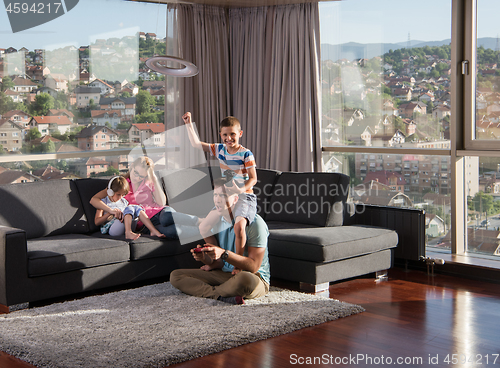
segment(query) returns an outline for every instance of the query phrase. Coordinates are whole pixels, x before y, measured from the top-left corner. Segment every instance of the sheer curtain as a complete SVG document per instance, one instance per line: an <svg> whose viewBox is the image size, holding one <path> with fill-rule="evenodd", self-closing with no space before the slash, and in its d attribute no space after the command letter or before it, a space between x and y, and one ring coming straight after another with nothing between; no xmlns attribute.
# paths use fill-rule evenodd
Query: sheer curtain
<svg viewBox="0 0 500 368"><path fill-rule="evenodd" d="M179 48L182 57L195 63L201 69L197 77L183 79L184 87L180 104L187 111L192 111L202 140L209 141L218 141L218 125L223 116L234 115L241 121L244 132L242 144L254 152L258 167L288 171L319 171L321 163L320 124L320 51L318 3L292 5L231 9L199 5L169 5L178 10Z"/></svg>

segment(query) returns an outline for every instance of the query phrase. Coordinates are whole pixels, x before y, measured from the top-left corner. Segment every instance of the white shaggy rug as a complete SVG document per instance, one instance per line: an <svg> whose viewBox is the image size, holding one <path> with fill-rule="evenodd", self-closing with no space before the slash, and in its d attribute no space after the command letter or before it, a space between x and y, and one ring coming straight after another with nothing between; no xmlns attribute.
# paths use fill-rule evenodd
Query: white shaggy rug
<svg viewBox="0 0 500 368"><path fill-rule="evenodd" d="M283 334L364 311L362 307L319 296L273 288L267 296L252 300L247 300L245 305L231 305L218 301L184 295L167 282L67 302L0 315L0 349L38 367L62 368L85 367L99 368L162 367L210 354L241 345Z"/></svg>

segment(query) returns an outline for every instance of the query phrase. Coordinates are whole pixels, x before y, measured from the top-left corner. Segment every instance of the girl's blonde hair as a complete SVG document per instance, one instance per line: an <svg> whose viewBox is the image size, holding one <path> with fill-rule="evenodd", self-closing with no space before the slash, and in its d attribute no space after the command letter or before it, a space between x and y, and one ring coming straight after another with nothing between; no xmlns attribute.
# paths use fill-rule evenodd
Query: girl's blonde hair
<svg viewBox="0 0 500 368"><path fill-rule="evenodd" d="M137 158L132 164L132 165L129 169L128 173L125 174L125 178L130 178L130 173L132 169L138 166L144 168L147 172L149 177L150 176L155 173L154 172L154 164L152 159L148 157L144 156Z"/></svg>

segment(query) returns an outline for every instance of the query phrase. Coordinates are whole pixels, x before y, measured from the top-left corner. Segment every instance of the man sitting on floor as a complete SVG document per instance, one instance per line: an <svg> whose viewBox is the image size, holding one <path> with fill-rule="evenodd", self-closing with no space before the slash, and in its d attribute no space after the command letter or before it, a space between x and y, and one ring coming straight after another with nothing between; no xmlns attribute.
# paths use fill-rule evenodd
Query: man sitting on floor
<svg viewBox="0 0 500 368"><path fill-rule="evenodd" d="M238 199L238 195L226 193L225 179L217 179L214 184L214 205L220 215L220 219L212 229L213 235L211 243L218 241L219 246L209 244L190 250L194 258L205 264L199 269L182 269L174 270L170 275L170 281L172 285L187 294L195 296L215 299L234 304L244 304L243 298L250 299L259 297L269 293L270 271L267 244L269 232L266 224L260 216L256 215L255 220L246 227L247 238L244 256L235 253L235 243L233 209Z"/></svg>

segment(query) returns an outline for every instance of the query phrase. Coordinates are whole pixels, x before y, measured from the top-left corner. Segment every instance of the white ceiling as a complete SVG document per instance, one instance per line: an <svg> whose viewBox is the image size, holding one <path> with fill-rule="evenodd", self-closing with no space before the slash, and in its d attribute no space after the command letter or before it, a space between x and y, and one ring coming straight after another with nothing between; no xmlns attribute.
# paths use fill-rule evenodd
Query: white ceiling
<svg viewBox="0 0 500 368"><path fill-rule="evenodd" d="M129 0L133 1L155 3L193 3L211 5L215 6L230 7L249 7L264 6L281 5L292 4L305 3L325 1L342 1L340 0L191 0L187 1L181 0Z"/></svg>

